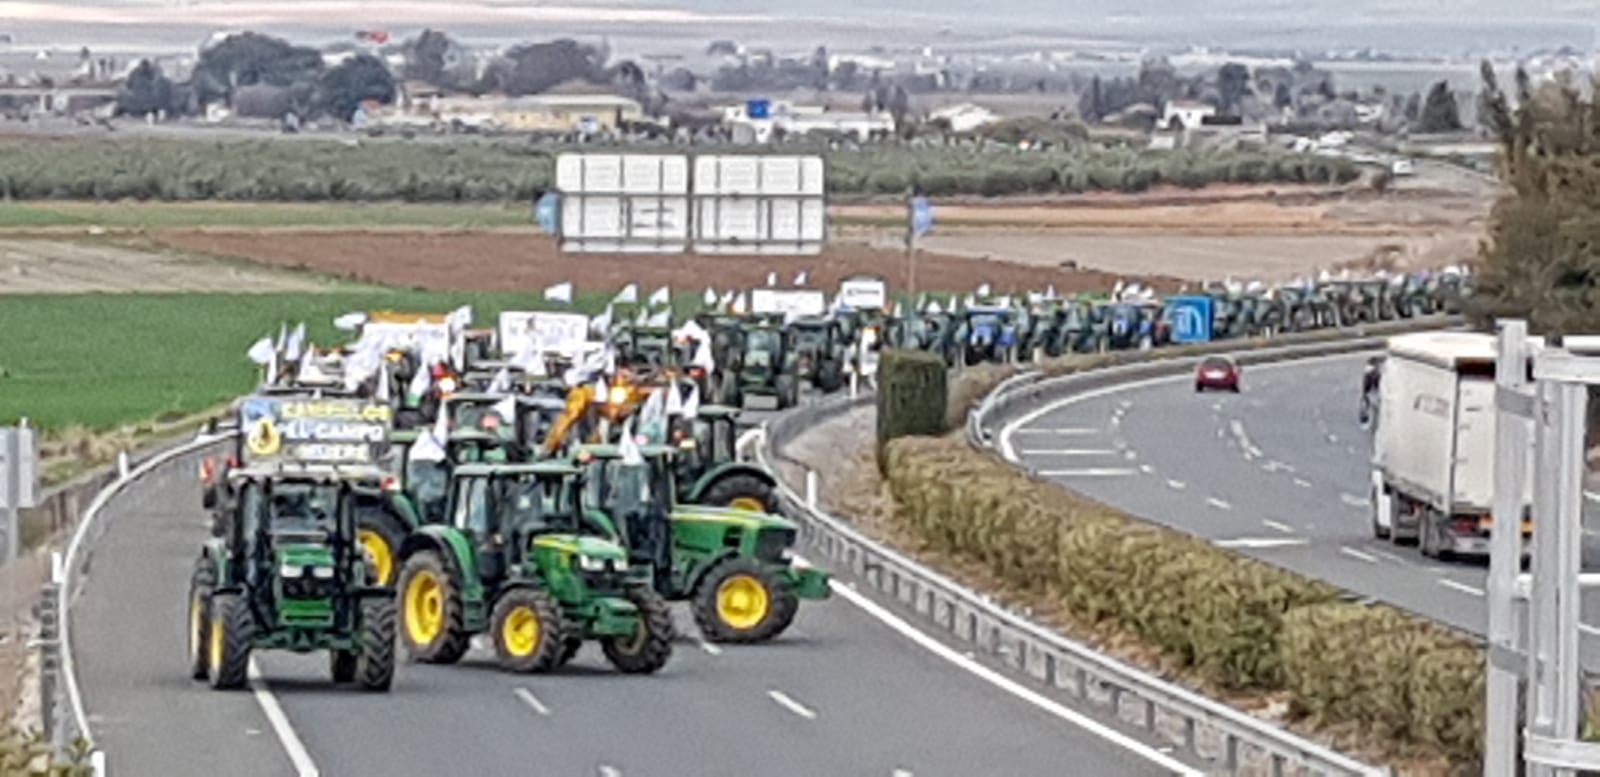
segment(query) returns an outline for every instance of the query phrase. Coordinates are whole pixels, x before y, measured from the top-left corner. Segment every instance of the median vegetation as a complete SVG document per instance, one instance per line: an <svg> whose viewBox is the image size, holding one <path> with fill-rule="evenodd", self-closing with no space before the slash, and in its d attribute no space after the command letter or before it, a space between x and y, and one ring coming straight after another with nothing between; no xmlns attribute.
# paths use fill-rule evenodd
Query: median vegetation
<svg viewBox="0 0 1600 777"><path fill-rule="evenodd" d="M553 186L553 159L561 147L525 141L445 141L278 139L218 140L122 139L37 139L0 141L0 199L142 200L493 202L529 202ZM1220 183L1343 184L1359 178L1358 169L1349 161L1278 151L1143 150L1107 148L1023 152L1005 148L960 148L931 147L826 150L830 193L845 196L902 196L915 185L933 197L1039 195L1110 190L1139 192L1161 184L1194 188Z"/></svg>
<svg viewBox="0 0 1600 777"><path fill-rule="evenodd" d="M1174 669L1201 686L1268 705L1277 701L1287 721L1331 736L1371 758L1469 765L1481 758L1484 652L1463 636L1385 605L1354 602L1339 589L1137 518L1026 473L971 445L957 432L946 436L901 436L884 444L885 480L893 500L895 530L936 555L976 567L1009 590L1114 643L1142 645L1159 653L1161 669ZM966 370L954 380L949 417L960 422L978 398L1006 376L1005 370ZM1168 357L1207 349L1203 346L1148 353L1075 356L1050 361L1048 372L1063 374L1139 358ZM903 364L886 358L881 365L880 413L903 407L887 397ZM880 429L901 427L894 418L879 421Z"/></svg>

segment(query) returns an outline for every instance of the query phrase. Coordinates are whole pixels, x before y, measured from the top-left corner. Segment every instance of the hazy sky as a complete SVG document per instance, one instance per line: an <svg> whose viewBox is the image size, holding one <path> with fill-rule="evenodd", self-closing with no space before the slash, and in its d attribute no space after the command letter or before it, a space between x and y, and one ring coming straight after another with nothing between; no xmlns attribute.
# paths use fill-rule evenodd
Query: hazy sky
<svg viewBox="0 0 1600 777"><path fill-rule="evenodd" d="M941 28L950 28L949 38L1000 37L1024 32L1049 37L1099 37L1138 46L1200 45L1262 48L1343 49L1370 46L1405 52L1475 53L1572 45L1588 50L1596 43L1597 0L1087 0L786 0L597 0L428 2L423 0L0 0L0 30L18 37L18 46L113 38L118 42L185 42L217 29L247 28L341 38L354 29L375 28L404 33L426 25L439 26L467 37L525 39L560 34L615 34L622 38L686 40L736 34L770 43L784 40L824 42L843 35L853 43L877 37L887 43L938 42Z"/></svg>

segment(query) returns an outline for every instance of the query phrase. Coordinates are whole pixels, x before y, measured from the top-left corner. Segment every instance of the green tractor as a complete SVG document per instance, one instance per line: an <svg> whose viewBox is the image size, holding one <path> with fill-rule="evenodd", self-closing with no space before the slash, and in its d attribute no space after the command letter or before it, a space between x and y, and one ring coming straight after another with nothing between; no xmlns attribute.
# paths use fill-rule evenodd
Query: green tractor
<svg viewBox="0 0 1600 777"><path fill-rule="evenodd" d="M614 528L583 508L578 469L566 463L542 462L531 464L459 463L450 474L449 523L424 525L405 538L398 587L401 603L401 639L412 656L425 663L452 664L465 654L472 634L488 632L501 667L516 672L546 671L568 663L586 641L598 640L608 661L623 673L654 673L670 659L674 627L667 603L651 588L652 569L630 565L626 550L611 540Z"/></svg>
<svg viewBox="0 0 1600 777"><path fill-rule="evenodd" d="M770 640L782 634L793 622L801 599L825 599L829 596L828 575L820 570L793 565L791 555L798 533L796 525L781 517L754 511L676 504L672 449L665 446L642 446L640 463L629 463L618 446L585 446L577 450L577 461L585 470L584 487L587 505L602 511L629 550L629 563L653 569L655 590L668 600L688 600L701 634L711 642L755 643Z"/></svg>
<svg viewBox="0 0 1600 777"><path fill-rule="evenodd" d="M678 502L777 514L779 507L775 477L766 470L737 459L737 419L742 411L732 407L709 405L700 407L696 419L674 419L678 450L674 456L674 464Z"/></svg>
<svg viewBox="0 0 1600 777"><path fill-rule="evenodd" d="M388 691L395 668L396 611L392 589L379 585L356 537L354 487L377 476L376 471L353 477L349 471L326 467L307 466L291 470L256 465L229 472L236 496L220 536L207 539L194 567L189 590L188 656L191 676L221 690L244 687L251 655L254 650L329 651L334 682L352 682L369 691Z"/></svg>
<svg viewBox="0 0 1600 777"><path fill-rule="evenodd" d="M783 329L778 322L762 321L745 330L739 344L739 349L731 354L719 380L715 399L719 404L743 408L746 396L774 396L779 410L797 406L799 399L798 357L789 346Z"/></svg>
<svg viewBox="0 0 1600 777"><path fill-rule="evenodd" d="M789 347L796 356L796 373L801 380L809 381L818 391L831 393L843 387L846 380L846 368L850 355L842 324L838 319L821 317L803 317L790 323L785 330L790 339Z"/></svg>

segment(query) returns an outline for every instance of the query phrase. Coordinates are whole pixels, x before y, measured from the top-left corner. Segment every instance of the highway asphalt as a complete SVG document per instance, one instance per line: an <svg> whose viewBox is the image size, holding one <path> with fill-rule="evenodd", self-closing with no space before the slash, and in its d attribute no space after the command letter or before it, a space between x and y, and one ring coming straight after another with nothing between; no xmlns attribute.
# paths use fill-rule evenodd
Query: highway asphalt
<svg viewBox="0 0 1600 777"><path fill-rule="evenodd" d="M1399 546L1372 537L1369 499L1371 434L1357 423L1362 370L1367 353L1244 368L1241 394L1194 392L1191 374L1142 382L1090 393L1032 416L1018 416L1001 432L1001 443L1024 466L1079 493L1227 547L1480 635L1487 629L1486 562L1473 560L1442 562L1424 558L1414 546ZM1600 597L1584 597L1585 622L1600 625ZM1600 529L1592 504L1586 504L1585 528ZM1600 558L1591 534L1585 557ZM1592 654L1600 644L1584 646Z"/></svg>
<svg viewBox="0 0 1600 777"><path fill-rule="evenodd" d="M481 645L457 668L402 664L391 694L372 695L328 684L324 655L257 654L264 683L261 692L215 692L185 677L185 603L188 574L206 530L191 459L174 462L132 486L107 509L103 534L93 543L86 581L72 611L77 661L92 726L115 777L229 774L235 777L317 773L339 777L454 774L632 775L703 777L746 775L1108 775L1170 774L1150 761L1035 708L917 646L842 597L803 606L795 626L779 642L761 646L706 646L689 636L679 641L672 662L655 677L628 677L611 672L595 646L586 646L571 668L554 675L510 675L494 669ZM693 635L692 620L681 609L676 616L681 631Z"/></svg>

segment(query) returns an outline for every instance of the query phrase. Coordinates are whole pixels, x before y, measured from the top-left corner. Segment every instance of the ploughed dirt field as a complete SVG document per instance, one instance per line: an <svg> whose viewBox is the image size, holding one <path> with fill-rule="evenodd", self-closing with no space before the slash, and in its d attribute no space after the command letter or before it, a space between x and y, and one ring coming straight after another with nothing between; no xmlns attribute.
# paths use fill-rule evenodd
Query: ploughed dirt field
<svg viewBox="0 0 1600 777"><path fill-rule="evenodd" d="M908 288L908 263L904 250L836 243L817 256L746 256L562 254L552 238L526 233L273 232L165 231L151 234L151 240L173 250L254 261L279 267L325 273L365 283L450 290L538 290L556 283L572 280L580 291L612 290L636 281L646 288L661 285L688 290L765 287L768 273L776 272L783 287L804 271L810 288L835 288L841 278L857 273L882 275L895 290ZM916 288L925 290L964 291L988 282L996 292L1040 290L1051 284L1060 292L1106 290L1121 276L1098 271L957 257L919 249L916 261ZM1172 280L1149 279L1159 288L1175 287Z"/></svg>
<svg viewBox="0 0 1600 777"><path fill-rule="evenodd" d="M110 242L33 239L0 239L0 294L31 293L177 291L226 291L261 292L318 290L328 285L312 277L241 263L227 263L201 257Z"/></svg>

